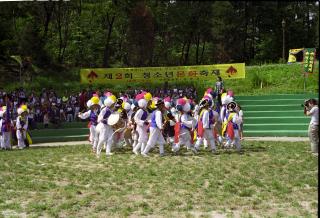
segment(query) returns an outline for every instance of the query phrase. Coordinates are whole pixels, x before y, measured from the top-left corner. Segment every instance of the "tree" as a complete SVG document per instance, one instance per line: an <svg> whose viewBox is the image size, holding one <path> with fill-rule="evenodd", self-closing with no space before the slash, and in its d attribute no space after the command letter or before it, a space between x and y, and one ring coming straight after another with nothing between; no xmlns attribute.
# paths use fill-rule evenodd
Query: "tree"
<svg viewBox="0 0 320 218"><path fill-rule="evenodd" d="M130 66L145 66L152 65L152 61L154 45L154 24L153 15L149 7L145 3L144 1L141 1L136 4L136 7L132 11L129 20L128 46L129 62Z"/></svg>

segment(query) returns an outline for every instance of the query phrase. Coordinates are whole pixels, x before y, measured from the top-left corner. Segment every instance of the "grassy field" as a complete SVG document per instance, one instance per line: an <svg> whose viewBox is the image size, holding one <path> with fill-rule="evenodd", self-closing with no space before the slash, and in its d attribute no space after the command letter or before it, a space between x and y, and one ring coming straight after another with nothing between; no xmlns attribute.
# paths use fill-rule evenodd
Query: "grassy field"
<svg viewBox="0 0 320 218"><path fill-rule="evenodd" d="M89 152L90 148L88 145L39 148L31 148L27 150L0 151L0 187L0 217L37 217L41 216L50 217L138 217L142 216L157 217L210 217L221 215L228 217L316 217L318 204L318 158L309 153L309 143L305 142L243 142L244 154L221 151L219 155L213 155L203 150L197 157L183 151L180 156L173 156L168 152L167 156L160 158L156 148L152 153L150 159L132 155L128 148L116 151L114 156L108 158L104 156L99 159Z"/></svg>

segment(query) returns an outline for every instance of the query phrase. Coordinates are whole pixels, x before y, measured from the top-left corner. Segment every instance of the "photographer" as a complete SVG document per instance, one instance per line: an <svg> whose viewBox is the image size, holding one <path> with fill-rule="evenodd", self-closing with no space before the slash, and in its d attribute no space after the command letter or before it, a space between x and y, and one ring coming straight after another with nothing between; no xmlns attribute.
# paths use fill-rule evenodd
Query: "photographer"
<svg viewBox="0 0 320 218"><path fill-rule="evenodd" d="M310 99L306 101L304 105L304 111L305 115L310 116L311 116L311 120L309 125L308 134L311 144L311 149L312 153L317 154L318 154L318 149L319 137L318 133L319 125L319 112L317 102L315 99Z"/></svg>

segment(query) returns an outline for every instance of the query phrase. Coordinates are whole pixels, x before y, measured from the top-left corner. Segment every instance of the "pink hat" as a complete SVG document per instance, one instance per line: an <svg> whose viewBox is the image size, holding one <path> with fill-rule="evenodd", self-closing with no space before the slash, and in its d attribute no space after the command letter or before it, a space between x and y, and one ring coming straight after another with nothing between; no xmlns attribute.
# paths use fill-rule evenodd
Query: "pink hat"
<svg viewBox="0 0 320 218"><path fill-rule="evenodd" d="M171 98L169 96L165 98L164 97L164 102L171 102Z"/></svg>
<svg viewBox="0 0 320 218"><path fill-rule="evenodd" d="M112 93L107 91L105 93L104 91L104 96L108 97L112 95Z"/></svg>
<svg viewBox="0 0 320 218"><path fill-rule="evenodd" d="M177 101L177 105L182 105L183 106L187 103L186 99L183 98L179 98Z"/></svg>
<svg viewBox="0 0 320 218"><path fill-rule="evenodd" d="M139 101L140 99L144 99L144 94L140 93L141 94L137 94L135 98L136 101Z"/></svg>
<svg viewBox="0 0 320 218"><path fill-rule="evenodd" d="M233 91L232 90L228 90L227 92L227 96L228 95L231 97L235 96L234 95Z"/></svg>
<svg viewBox="0 0 320 218"><path fill-rule="evenodd" d="M212 88L208 88L206 92L209 93L213 92L212 91Z"/></svg>

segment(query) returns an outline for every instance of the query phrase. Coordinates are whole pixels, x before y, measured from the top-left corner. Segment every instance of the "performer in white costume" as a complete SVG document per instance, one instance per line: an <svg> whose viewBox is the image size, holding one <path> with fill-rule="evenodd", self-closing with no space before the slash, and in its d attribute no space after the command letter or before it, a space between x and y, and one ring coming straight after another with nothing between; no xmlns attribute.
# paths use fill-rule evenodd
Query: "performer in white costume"
<svg viewBox="0 0 320 218"><path fill-rule="evenodd" d="M176 115L175 137L175 143L176 143L173 150L175 152L179 151L181 146L185 145L189 151L189 149L191 150L195 153L197 152L195 148L193 146L193 136L192 134L194 130L195 125L195 121L194 119L189 113L191 109L190 102L189 104L188 99L181 98L177 100L177 109L180 113Z"/></svg>
<svg viewBox="0 0 320 218"><path fill-rule="evenodd" d="M10 117L10 112L8 108L7 110L7 106L9 107L9 106L8 102L7 105L2 107L2 111L3 115L1 120L0 121L0 133L2 136L2 149L9 150L7 149L11 149L11 132L13 127L13 123L11 118Z"/></svg>
<svg viewBox="0 0 320 218"><path fill-rule="evenodd" d="M212 152L216 154L216 149L214 137L213 133L216 122L214 118L214 114L212 110L209 107L209 100L207 99L203 99L200 103L200 114L198 124L198 136L197 141L195 147L198 151L200 148L201 143L202 145L204 138L210 146Z"/></svg>
<svg viewBox="0 0 320 218"><path fill-rule="evenodd" d="M140 148L141 153L144 151L146 144L148 140L148 133L147 133L149 122L147 121L148 115L148 113L146 109L148 103L143 94L139 94L136 98L137 99L139 108L134 117L134 120L137 125L137 131L139 135L138 141L137 145L133 148L133 152L137 155Z"/></svg>
<svg viewBox="0 0 320 218"><path fill-rule="evenodd" d="M26 147L25 142L28 126L28 116L27 118L28 113L28 109L26 105L22 105L18 108L17 113L18 111L18 116L16 122L16 134L18 142L18 145L17 145L19 149L23 149Z"/></svg>
<svg viewBox="0 0 320 218"><path fill-rule="evenodd" d="M150 126L150 134L148 142L146 147L142 153L143 156L147 156L148 152L152 148L157 144L159 145L160 155L160 156L164 156L164 144L166 143L162 133L164 125L163 124L163 112L165 111L164 102L160 99L158 99L156 103L156 110L152 112Z"/></svg>
<svg viewBox="0 0 320 218"><path fill-rule="evenodd" d="M98 119L99 108L100 108L99 102L99 98L95 96L96 97L92 97L87 103L88 111L84 113L79 112L78 117L81 119L85 119L89 118L89 122L88 126L90 131L89 140L92 145L92 151L95 152L97 147L98 139L96 136L96 128L98 123L97 119Z"/></svg>
<svg viewBox="0 0 320 218"><path fill-rule="evenodd" d="M222 132L226 139L226 145L224 145L228 148L232 147L232 145L235 145L238 152L242 151L241 150L241 147L239 131L239 125L240 125L242 121L236 110L237 106L236 102L231 102L227 104L227 111L223 124Z"/></svg>
<svg viewBox="0 0 320 218"><path fill-rule="evenodd" d="M104 106L105 106L101 111L97 119L98 123L96 130L96 137L98 140L96 152L97 157L99 158L101 153L102 147L103 144L106 143L106 155L108 156L112 155L111 151L111 147L113 142L112 137L113 131L112 127L108 125L107 121L109 116L110 116L113 111L115 102L116 104L116 97L113 95L109 95L104 101Z"/></svg>

